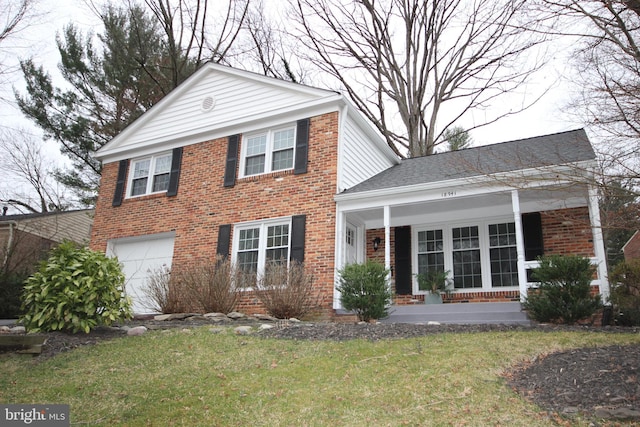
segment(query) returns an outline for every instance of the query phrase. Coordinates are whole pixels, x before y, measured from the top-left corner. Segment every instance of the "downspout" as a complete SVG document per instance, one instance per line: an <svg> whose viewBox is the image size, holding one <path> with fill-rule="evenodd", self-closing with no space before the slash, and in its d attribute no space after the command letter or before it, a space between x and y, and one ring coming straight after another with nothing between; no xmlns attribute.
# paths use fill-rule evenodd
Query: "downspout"
<svg viewBox="0 0 640 427"><path fill-rule="evenodd" d="M17 225L17 221L12 220L5 223L9 226L9 236L7 241L6 250L3 259L2 267L2 271L6 271L13 242L14 238L14 227L18 226Z"/></svg>

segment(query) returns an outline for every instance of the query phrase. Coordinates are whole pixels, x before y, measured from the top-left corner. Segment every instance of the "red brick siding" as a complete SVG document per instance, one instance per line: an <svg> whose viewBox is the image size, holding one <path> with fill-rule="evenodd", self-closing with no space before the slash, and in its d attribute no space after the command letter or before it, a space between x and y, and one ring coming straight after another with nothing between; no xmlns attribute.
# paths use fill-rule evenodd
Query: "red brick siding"
<svg viewBox="0 0 640 427"><path fill-rule="evenodd" d="M589 211L587 207L567 209L553 211L541 212L543 236L544 254L547 255L557 254L562 255L578 255L588 257L593 257L595 253L594 251L593 234L590 223Z"/></svg>
<svg viewBox="0 0 640 427"><path fill-rule="evenodd" d="M338 112L311 118L310 128L308 174L295 175L288 171L237 180L234 187L224 188L223 181L228 139L221 138L184 147L178 194L174 197L168 197L164 194L125 199L120 207L111 207L118 167L117 161L104 166L90 245L93 249L105 251L108 239L176 231L172 268L179 269L203 259L212 260L216 255L218 226L301 214L306 214L305 263L314 276L314 282L321 297L322 307L325 311L331 310L333 294L335 207L333 199L336 190L337 168ZM263 311L247 293L238 309L250 312Z"/></svg>

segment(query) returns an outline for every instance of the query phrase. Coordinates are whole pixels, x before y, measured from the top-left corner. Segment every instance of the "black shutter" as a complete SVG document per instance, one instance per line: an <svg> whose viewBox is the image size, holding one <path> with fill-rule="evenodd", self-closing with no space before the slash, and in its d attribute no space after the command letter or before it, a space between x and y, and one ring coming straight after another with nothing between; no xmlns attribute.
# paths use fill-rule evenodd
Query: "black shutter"
<svg viewBox="0 0 640 427"><path fill-rule="evenodd" d="M294 174L303 174L307 172L308 154L309 129L310 125L310 121L308 118L297 121L296 142L295 163L294 170Z"/></svg>
<svg viewBox="0 0 640 427"><path fill-rule="evenodd" d="M306 215L297 215L292 217L291 244L290 260L301 262L304 262L305 238L306 219Z"/></svg>
<svg viewBox="0 0 640 427"><path fill-rule="evenodd" d="M239 135L233 135L228 137L228 146L226 162L225 168L224 183L224 187L232 187L235 185L237 165L238 161Z"/></svg>
<svg viewBox="0 0 640 427"><path fill-rule="evenodd" d="M182 153L182 147L173 149L172 160L170 176L169 184L167 192L167 196L177 196L178 185L180 173Z"/></svg>
<svg viewBox="0 0 640 427"><path fill-rule="evenodd" d="M525 254L525 260L530 261L535 260L544 253L541 215L538 211L537 212L529 213L522 214L522 223L524 240Z"/></svg>
<svg viewBox="0 0 640 427"><path fill-rule="evenodd" d="M126 178L129 160L121 160L119 164L119 168L118 172L116 185L113 199L112 206L120 206L122 202L124 194Z"/></svg>
<svg viewBox="0 0 640 427"><path fill-rule="evenodd" d="M225 258L229 256L230 246L231 228L231 224L224 224L219 226L217 248L217 255L223 256Z"/></svg>
<svg viewBox="0 0 640 427"><path fill-rule="evenodd" d="M394 238L395 236L395 284L396 294L401 295L408 295L412 294L412 279L411 256L411 227L408 226L404 227L395 227Z"/></svg>

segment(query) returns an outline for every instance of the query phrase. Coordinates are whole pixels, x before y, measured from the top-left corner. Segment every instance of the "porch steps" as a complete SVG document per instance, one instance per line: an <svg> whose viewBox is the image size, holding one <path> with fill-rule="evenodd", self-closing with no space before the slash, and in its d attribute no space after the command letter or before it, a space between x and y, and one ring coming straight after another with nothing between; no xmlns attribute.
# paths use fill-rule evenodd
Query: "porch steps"
<svg viewBox="0 0 640 427"><path fill-rule="evenodd" d="M390 315L386 318L379 321L383 323L403 323L426 324L430 322L437 322L443 324L498 324L521 325L530 325L531 323L519 302L505 302L491 303L461 303L439 304L394 305L389 308Z"/></svg>

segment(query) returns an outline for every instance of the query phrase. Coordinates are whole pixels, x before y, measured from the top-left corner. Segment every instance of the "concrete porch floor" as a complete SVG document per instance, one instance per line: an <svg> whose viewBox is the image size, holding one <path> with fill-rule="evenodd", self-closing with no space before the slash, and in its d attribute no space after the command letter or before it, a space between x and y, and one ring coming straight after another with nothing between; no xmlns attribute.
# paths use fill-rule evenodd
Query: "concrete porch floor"
<svg viewBox="0 0 640 427"><path fill-rule="evenodd" d="M491 324L530 325L531 323L523 309L520 302L499 302L497 303L461 303L439 304L393 305L389 308L390 315L384 319L380 319L380 323L403 323L426 324L430 322L437 322L443 324Z"/></svg>

